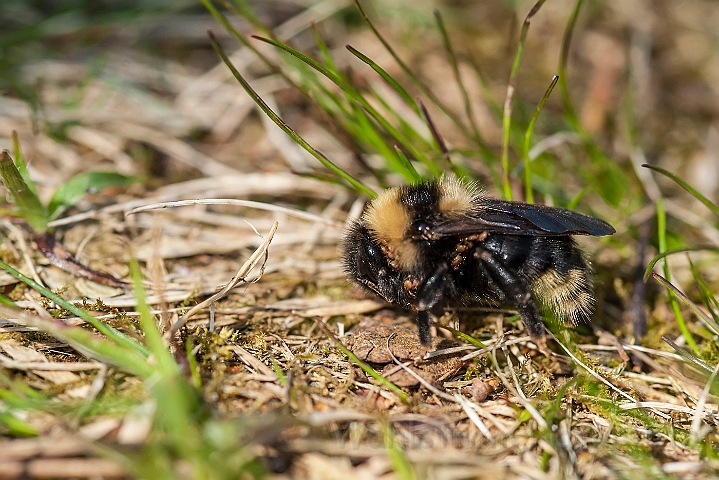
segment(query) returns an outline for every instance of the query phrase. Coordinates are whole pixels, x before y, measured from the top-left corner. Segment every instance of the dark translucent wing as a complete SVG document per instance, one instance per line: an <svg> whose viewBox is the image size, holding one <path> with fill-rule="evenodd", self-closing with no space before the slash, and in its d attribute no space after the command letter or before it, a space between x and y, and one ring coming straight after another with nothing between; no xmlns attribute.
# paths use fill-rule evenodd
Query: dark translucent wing
<svg viewBox="0 0 719 480"><path fill-rule="evenodd" d="M615 229L607 223L599 219L566 209L532 204L491 199L487 199L482 202L476 215L455 220L431 227L431 236L440 237L478 233L483 232L522 235L551 236L560 235L587 235L602 236L615 233Z"/></svg>

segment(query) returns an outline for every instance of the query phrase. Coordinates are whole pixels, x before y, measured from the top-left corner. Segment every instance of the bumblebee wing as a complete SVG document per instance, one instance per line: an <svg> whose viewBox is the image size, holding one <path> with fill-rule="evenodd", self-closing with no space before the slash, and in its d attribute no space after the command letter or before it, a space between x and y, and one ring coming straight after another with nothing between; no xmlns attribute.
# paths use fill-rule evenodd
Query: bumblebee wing
<svg viewBox="0 0 719 480"><path fill-rule="evenodd" d="M615 233L615 229L607 223L599 219L570 210L561 208L491 199L486 200L479 204L476 213L460 219L454 219L436 226L431 229L432 236L441 237L470 234L483 232L522 235L548 236L563 235L585 235L602 236Z"/></svg>

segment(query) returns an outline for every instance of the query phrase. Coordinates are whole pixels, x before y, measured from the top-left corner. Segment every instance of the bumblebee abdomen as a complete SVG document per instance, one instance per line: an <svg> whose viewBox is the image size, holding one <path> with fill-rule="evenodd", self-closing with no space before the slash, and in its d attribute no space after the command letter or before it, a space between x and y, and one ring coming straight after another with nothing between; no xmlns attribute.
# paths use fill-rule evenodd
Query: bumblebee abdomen
<svg viewBox="0 0 719 480"><path fill-rule="evenodd" d="M545 237L513 235L493 235L484 242L481 248L485 248L499 257L507 268L517 272L519 277L526 282L539 302L549 308L559 317L567 323L574 324L586 320L593 309L594 303L589 272L589 266L583 252L570 236Z"/></svg>

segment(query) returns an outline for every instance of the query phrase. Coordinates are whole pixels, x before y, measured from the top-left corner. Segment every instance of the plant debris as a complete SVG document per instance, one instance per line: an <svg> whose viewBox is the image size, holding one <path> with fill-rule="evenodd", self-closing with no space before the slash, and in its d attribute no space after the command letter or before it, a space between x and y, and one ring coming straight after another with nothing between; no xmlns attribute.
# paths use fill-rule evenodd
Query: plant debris
<svg viewBox="0 0 719 480"><path fill-rule="evenodd" d="M0 478L158 478L170 471L175 477L258 478L508 478L660 478L711 479L719 476L719 392L716 388L719 352L712 326L717 314L702 301L719 286L715 252L696 250L670 256L671 280L694 305L676 306L698 348L695 352L677 325L675 309L657 283L638 284L637 251L648 259L658 252L653 227L636 238L635 230L655 221L654 201L663 200L667 215L667 249L719 244L716 217L675 183L638 167L647 158L684 178L717 204L717 129L719 110L712 73L717 71L715 6L696 0L653 10L642 2L607 2L579 15L568 59L567 80L582 130L566 120L557 92L546 103L547 121L530 152L535 195L562 205L578 204L612 221L619 233L606 243L588 239L598 290L594 327L554 328L553 357L539 353L513 312L489 307L460 309L442 320L456 335L435 337L430 352L422 348L407 314L376 299L361 298L348 286L337 252L346 220L358 216L365 201L339 185L318 180L327 173L264 117L209 48L204 32L215 28L217 41L229 50L232 40L210 16L169 14L160 26L152 19L108 33L97 66L85 54L26 61L21 83L36 86L37 111L13 92L0 97L0 148L11 149L15 130L40 198L48 198L65 179L99 168L149 178L145 183L88 192L60 217L46 223L56 234L40 248L70 258L119 280L98 284L65 272L32 245L33 236L6 215L0 221L0 260L47 288L46 297L6 272L0 273L2 301L0 323ZM342 73L389 112L398 125L416 123L417 141L432 145L434 132L441 132L446 146L435 154L451 168L463 168L489 186L499 175L498 154L502 149L501 105L516 43L514 30L531 6L508 7L501 2L446 6L448 37L471 52L446 59L442 38L415 6L377 2L378 16L365 6L374 27L394 37L395 53L418 71L421 84L458 112L466 96L486 148L466 161L462 128L446 117L412 79L407 80L409 99L420 95L433 123L428 128L387 82L341 46L351 43L397 79L407 76L368 28L350 28L355 17L344 17L346 1L325 0L304 9L304 2L259 2L259 17L276 25L273 37L308 50L315 32ZM376 138L353 139L313 108L322 100L286 87L288 80L243 48L229 57L271 107L326 157L378 190L383 186L365 172L384 168L379 156L363 153ZM534 17L516 83L514 110L519 134L555 72L572 6L549 1ZM102 324L138 349L134 372L85 347L105 340ZM137 29L162 48L163 60L127 45ZM128 285L133 260L139 261L148 312ZM147 314L169 358L148 353ZM344 347L399 389L380 383L342 352ZM126 213L145 205L184 202L181 207ZM193 414L173 416L177 391ZM90 314L74 313L49 297L53 293ZM521 160L512 158L511 177L520 189ZM464 80L464 95L448 78L455 67ZM608 160L621 179L595 172ZM234 199L247 203L213 205L197 199ZM263 44L257 49L274 61L279 56ZM342 96L334 86L319 82L331 95ZM407 155L400 147L381 155ZM387 184L403 179L386 175Z"/></svg>

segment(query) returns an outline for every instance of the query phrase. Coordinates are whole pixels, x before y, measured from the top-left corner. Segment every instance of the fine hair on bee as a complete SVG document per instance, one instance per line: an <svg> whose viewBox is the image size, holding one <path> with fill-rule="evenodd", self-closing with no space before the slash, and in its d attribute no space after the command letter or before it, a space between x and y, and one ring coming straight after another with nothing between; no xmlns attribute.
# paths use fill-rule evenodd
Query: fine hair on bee
<svg viewBox="0 0 719 480"><path fill-rule="evenodd" d="M431 342L431 315L439 314L443 309L457 307L474 302L489 302L512 305L518 312L531 338L543 342L544 328L539 306L550 308L561 320L574 325L589 318L594 305L589 266L585 255L573 239L574 235L602 236L615 233L614 228L602 220L566 209L496 199L486 196L472 183L464 183L455 176L445 176L437 180L385 190L367 205L361 218L348 227L342 246L345 271L355 284L395 305L418 312L417 319L420 342L427 347Z"/></svg>

